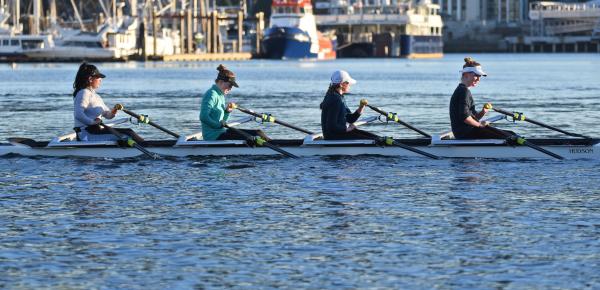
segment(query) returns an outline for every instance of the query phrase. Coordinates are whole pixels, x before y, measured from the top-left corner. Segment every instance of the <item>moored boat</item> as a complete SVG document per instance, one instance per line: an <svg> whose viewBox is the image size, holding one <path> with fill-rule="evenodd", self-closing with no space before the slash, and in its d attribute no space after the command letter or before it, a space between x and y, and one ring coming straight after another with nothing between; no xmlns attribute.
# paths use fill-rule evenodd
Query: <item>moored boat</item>
<svg viewBox="0 0 600 290"><path fill-rule="evenodd" d="M414 58L443 58L443 49L442 30L444 26L442 18L439 14L440 5L433 3L429 0L413 1L379 1L343 0L315 0L317 26L321 31L336 30L338 42L338 58L353 57L391 57Z"/></svg>
<svg viewBox="0 0 600 290"><path fill-rule="evenodd" d="M272 5L272 14L270 20L270 27L265 30L262 42L262 55L267 58L276 59L333 59L336 57L335 48L335 44L330 37L326 37L317 31L315 20L312 10L312 5L310 1L304 0L273 0Z"/></svg>

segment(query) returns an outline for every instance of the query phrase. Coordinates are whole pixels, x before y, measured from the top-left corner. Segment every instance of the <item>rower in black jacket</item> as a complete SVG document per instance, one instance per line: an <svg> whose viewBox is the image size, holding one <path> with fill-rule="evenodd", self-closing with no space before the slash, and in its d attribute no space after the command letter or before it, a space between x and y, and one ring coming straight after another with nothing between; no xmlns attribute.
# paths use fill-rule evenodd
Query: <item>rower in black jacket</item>
<svg viewBox="0 0 600 290"><path fill-rule="evenodd" d="M484 105L480 112L476 111L474 101L471 93L470 88L477 86L482 76L486 78L487 74L482 69L480 64L471 58L465 58L465 63L461 72L461 82L455 90L451 98L449 108L451 123L453 134L456 139L505 139L506 136L496 130L492 130L487 127L491 124L485 121L481 121L484 115L488 112L491 105ZM515 132L503 130L508 133L514 136Z"/></svg>
<svg viewBox="0 0 600 290"><path fill-rule="evenodd" d="M356 122L362 113L366 104L362 103L353 114L345 103L344 94L350 92L350 86L356 83L356 80L352 79L346 71L340 70L334 72L331 78L331 82L328 90L320 107L322 111L321 116L321 123L324 140L371 139L377 139L377 136L368 132L356 128L352 123Z"/></svg>

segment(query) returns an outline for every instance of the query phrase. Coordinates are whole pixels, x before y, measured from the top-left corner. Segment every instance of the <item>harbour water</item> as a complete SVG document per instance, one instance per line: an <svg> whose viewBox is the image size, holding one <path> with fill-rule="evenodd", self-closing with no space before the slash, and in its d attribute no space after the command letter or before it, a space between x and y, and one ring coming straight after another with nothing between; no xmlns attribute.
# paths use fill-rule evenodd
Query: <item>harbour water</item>
<svg viewBox="0 0 600 290"><path fill-rule="evenodd" d="M294 160L271 157L184 158L119 160L75 158L28 158L12 156L0 160L0 288L139 289L190 288L326 288L429 289L433 288L478 289L566 288L587 289L600 288L600 198L598 161L514 160L430 160L423 158L347 157L319 157ZM310 130L319 131L319 107L332 70L345 69L358 81L347 101L352 108L364 97L372 104L400 114L402 119L429 133L440 133L449 130L448 101L458 82L463 55L449 55L437 60L375 59L347 59L319 62L275 61L262 60L226 63L238 76L240 87L229 97L245 107L274 114L281 119ZM599 54L474 54L489 74L472 93L479 107L488 100L497 107L525 112L527 116L571 131L599 137L600 85ZM109 106L119 102L133 111L149 115L157 123L183 135L199 131L198 113L201 94L213 83L218 63L110 63L98 65L106 77L99 92ZM72 128L71 87L77 64L0 65L0 141L13 136L47 140ZM560 137L554 132L525 123L502 122L499 126L530 136ZM260 127L276 138L298 138L302 135L276 125L254 123L245 127ZM396 125L383 123L365 128L384 135L417 136ZM152 127L133 127L147 139L170 138ZM238 111L232 118L243 117Z"/></svg>

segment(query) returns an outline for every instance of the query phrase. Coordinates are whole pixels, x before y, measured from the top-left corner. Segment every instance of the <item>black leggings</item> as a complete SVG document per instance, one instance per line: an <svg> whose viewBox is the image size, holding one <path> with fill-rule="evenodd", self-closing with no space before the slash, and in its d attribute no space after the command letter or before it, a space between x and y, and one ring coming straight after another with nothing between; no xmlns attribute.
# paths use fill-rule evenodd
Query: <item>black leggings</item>
<svg viewBox="0 0 600 290"><path fill-rule="evenodd" d="M112 134L106 127L104 124L104 126L94 125L90 125L92 126L87 126L85 129L88 133L97 135ZM124 134L132 138L135 142L139 143L144 142L144 139L132 130L133 129L127 128L112 128L114 129L120 133Z"/></svg>
<svg viewBox="0 0 600 290"><path fill-rule="evenodd" d="M327 136L323 136L325 140L354 140L359 139L378 140L379 136L369 132L358 129L353 130L349 132L341 133L328 134Z"/></svg>
<svg viewBox="0 0 600 290"><path fill-rule="evenodd" d="M495 130L491 130L487 128L480 128L474 127L470 132L463 136L461 136L456 139L506 139L507 137L499 132L495 132ZM497 129L498 131L502 131L508 134L512 135L516 135L513 131L503 130Z"/></svg>
<svg viewBox="0 0 600 290"><path fill-rule="evenodd" d="M218 136L217 140L245 140L248 139L244 136L239 134L235 131L231 129L227 129L225 132ZM261 130L239 129L237 130L239 130L247 133L253 136L258 136L264 140L268 141L272 140Z"/></svg>

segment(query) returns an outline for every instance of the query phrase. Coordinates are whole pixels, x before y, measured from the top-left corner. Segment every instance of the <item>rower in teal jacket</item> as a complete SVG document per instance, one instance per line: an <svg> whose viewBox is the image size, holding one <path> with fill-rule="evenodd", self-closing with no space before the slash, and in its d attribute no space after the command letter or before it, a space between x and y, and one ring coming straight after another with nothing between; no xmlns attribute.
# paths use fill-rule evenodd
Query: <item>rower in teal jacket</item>
<svg viewBox="0 0 600 290"><path fill-rule="evenodd" d="M233 87L239 87L235 80L235 74L220 64L217 69L219 72L214 85L208 90L204 94L201 102L200 117L203 139L208 141L219 140L245 140L247 137L239 135L236 131L224 128L223 124L228 120L230 114L236 106L235 103L230 102L228 103L225 102L225 96L230 92ZM260 130L246 130L240 129L253 136L259 136L266 140L271 140Z"/></svg>
<svg viewBox="0 0 600 290"><path fill-rule="evenodd" d="M229 117L231 110L225 102L225 94L216 83L203 95L200 113L200 119L202 127L203 140L216 140L222 134L226 132L226 128L223 127L222 122L227 121Z"/></svg>

